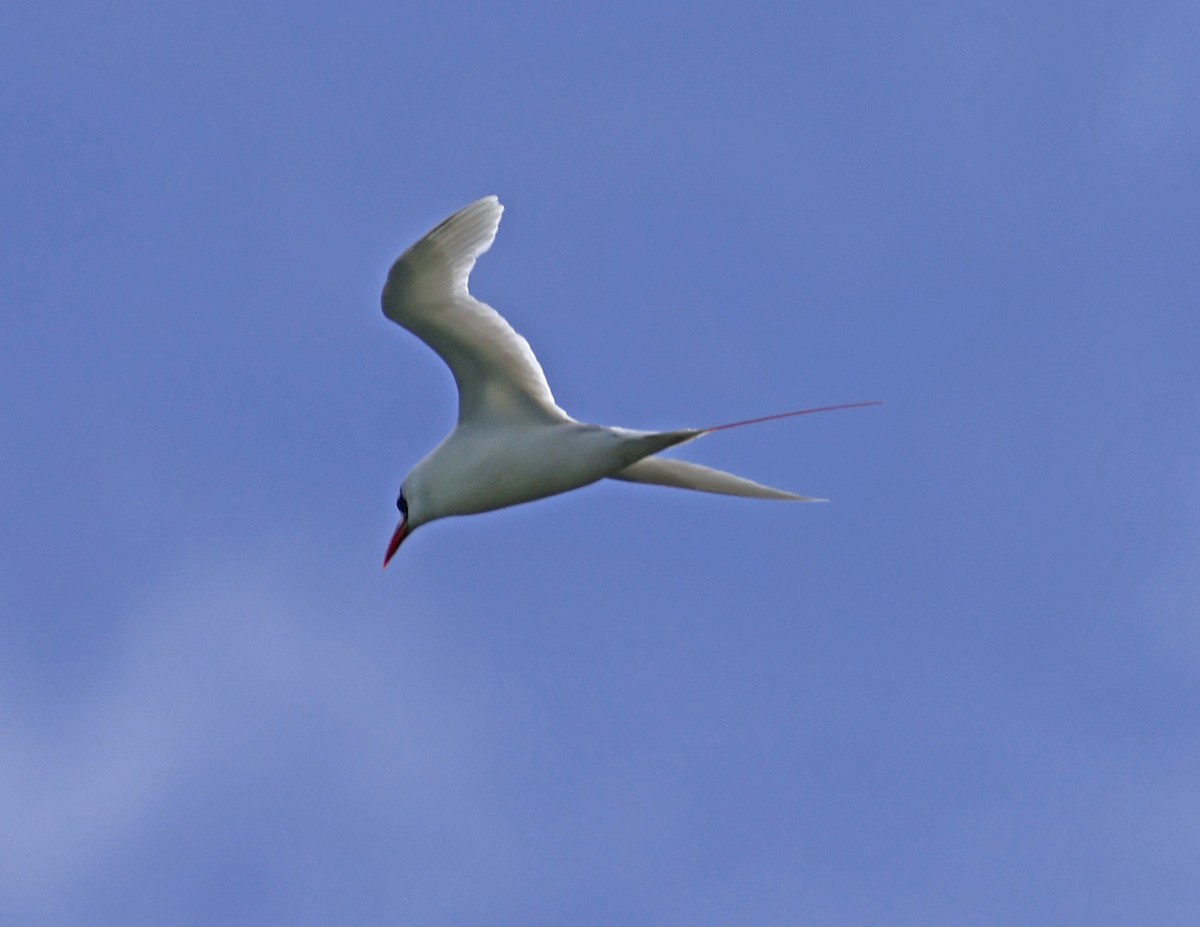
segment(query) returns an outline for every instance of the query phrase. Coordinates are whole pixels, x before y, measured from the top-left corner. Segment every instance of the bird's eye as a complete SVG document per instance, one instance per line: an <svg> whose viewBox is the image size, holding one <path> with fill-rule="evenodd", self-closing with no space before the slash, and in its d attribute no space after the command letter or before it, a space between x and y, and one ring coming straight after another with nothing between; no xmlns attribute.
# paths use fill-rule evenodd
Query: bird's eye
<svg viewBox="0 0 1200 927"><path fill-rule="evenodd" d="M404 518L407 518L408 514L408 505L402 493L397 500L397 507Z"/></svg>

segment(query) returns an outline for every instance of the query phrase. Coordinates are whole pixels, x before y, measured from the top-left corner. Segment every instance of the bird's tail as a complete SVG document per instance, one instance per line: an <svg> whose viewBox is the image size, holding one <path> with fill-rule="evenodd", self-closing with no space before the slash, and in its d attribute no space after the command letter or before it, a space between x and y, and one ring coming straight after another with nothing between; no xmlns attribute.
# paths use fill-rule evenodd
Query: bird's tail
<svg viewBox="0 0 1200 927"><path fill-rule="evenodd" d="M776 414L714 426L700 430L701 434L707 434L719 431L750 425L805 415L833 411L844 410L882 405L882 401L868 401L854 403L810 408Z"/></svg>
<svg viewBox="0 0 1200 927"><path fill-rule="evenodd" d="M613 479L674 487L719 494L752 498L808 502L824 502L828 500L800 495L754 482L730 473L679 460L646 456L612 475ZM814 413L879 405L878 401L811 408L740 421L687 432L670 433L681 436L665 446L670 446L720 431L743 426Z"/></svg>
<svg viewBox="0 0 1200 927"><path fill-rule="evenodd" d="M810 502L822 502L827 500L808 497L760 484L723 471L680 460L655 457L647 457L613 474L611 478L625 481L661 485L719 494L752 498Z"/></svg>

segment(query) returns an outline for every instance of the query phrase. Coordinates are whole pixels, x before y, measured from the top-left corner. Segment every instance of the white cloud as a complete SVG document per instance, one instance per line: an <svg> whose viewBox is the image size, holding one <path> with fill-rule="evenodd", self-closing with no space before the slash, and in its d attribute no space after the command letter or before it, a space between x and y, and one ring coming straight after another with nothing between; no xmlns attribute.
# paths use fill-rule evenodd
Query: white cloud
<svg viewBox="0 0 1200 927"><path fill-rule="evenodd" d="M216 907L222 917L264 905L283 909L305 898L305 874L329 858L360 854L350 832L376 833L384 846L398 833L425 852L479 859L479 849L503 840L502 827L462 770L481 766L490 743L478 721L488 714L483 700L458 688L470 657L446 653L420 635L411 595L404 598L406 619L396 616L395 587L336 565L290 564L251 550L186 565L145 597L118 626L128 630L123 647L77 704L44 711L9 679L4 701L21 709L0 719L0 812L5 836L0 845L0 921L100 924L140 905L138 891L169 905L203 890L204 874L185 872L206 856L238 850L262 883ZM392 902L404 898L407 879L391 878ZM430 879L427 897L445 896L452 888ZM155 884L154 873L166 858L175 862L164 868L169 885ZM345 851L322 846L322 840L347 841ZM464 895L460 878L452 889Z"/></svg>

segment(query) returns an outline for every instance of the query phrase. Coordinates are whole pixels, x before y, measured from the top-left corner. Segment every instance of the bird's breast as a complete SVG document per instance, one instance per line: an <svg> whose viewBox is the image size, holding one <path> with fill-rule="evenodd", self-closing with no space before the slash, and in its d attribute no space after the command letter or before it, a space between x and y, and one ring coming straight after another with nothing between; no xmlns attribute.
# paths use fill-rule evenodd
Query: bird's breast
<svg viewBox="0 0 1200 927"><path fill-rule="evenodd" d="M621 469L625 465L620 438L608 429L576 423L563 423L501 428L458 428L422 465L427 477L427 491L439 517L482 512L531 501L585 486Z"/></svg>

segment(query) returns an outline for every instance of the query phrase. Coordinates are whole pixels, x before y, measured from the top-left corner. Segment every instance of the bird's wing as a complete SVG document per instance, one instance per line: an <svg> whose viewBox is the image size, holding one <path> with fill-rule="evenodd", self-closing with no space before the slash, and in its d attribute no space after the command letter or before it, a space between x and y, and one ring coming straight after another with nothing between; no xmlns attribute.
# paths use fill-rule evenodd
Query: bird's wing
<svg viewBox="0 0 1200 927"><path fill-rule="evenodd" d="M669 486L719 494L755 498L809 502L823 502L828 500L807 497L760 484L723 471L676 459L663 458L654 456L644 458L611 475L612 479Z"/></svg>
<svg viewBox="0 0 1200 927"><path fill-rule="evenodd" d="M382 295L383 314L427 343L450 367L459 390L459 421L561 421L569 419L555 402L542 369L527 341L493 308L469 295L468 278L477 258L488 250L494 240L503 209L496 196L488 196L468 205L437 226L400 256L391 268Z"/></svg>

